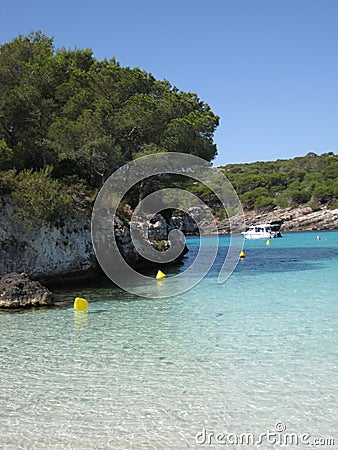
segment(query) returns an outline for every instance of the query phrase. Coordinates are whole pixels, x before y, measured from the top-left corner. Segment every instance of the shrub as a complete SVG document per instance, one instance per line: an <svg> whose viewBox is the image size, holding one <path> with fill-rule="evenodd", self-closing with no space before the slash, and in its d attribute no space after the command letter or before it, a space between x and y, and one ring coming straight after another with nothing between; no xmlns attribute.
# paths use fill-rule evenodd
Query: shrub
<svg viewBox="0 0 338 450"><path fill-rule="evenodd" d="M13 157L13 152L8 146L5 140L4 139L0 139L0 167L5 168L9 168L11 164Z"/></svg>
<svg viewBox="0 0 338 450"><path fill-rule="evenodd" d="M276 207L276 203L269 197L261 197L257 199L256 200L254 205L255 209L267 210L271 210L275 208Z"/></svg>
<svg viewBox="0 0 338 450"><path fill-rule="evenodd" d="M163 252L167 250L168 248L168 241L164 240L156 240L154 244L155 245L155 249L161 252Z"/></svg>
<svg viewBox="0 0 338 450"><path fill-rule="evenodd" d="M290 203L296 205L298 205L306 203L311 199L311 194L307 191L299 189L293 189L295 190L290 190L289 194L290 196Z"/></svg>
<svg viewBox="0 0 338 450"><path fill-rule="evenodd" d="M51 179L52 166L34 173L32 170L26 170L21 172L17 175L15 188L12 195L17 204L16 216L16 220L22 222L30 228L39 226L43 222L58 224L67 217L71 216L74 211L74 202L69 188L58 179Z"/></svg>
<svg viewBox="0 0 338 450"><path fill-rule="evenodd" d="M322 184L316 186L313 192L313 199L321 204L326 204L331 203L334 198L333 186L332 186L328 184Z"/></svg>
<svg viewBox="0 0 338 450"><path fill-rule="evenodd" d="M11 192L15 189L16 183L16 170L9 170L7 171L1 171L0 174L0 194L6 194Z"/></svg>

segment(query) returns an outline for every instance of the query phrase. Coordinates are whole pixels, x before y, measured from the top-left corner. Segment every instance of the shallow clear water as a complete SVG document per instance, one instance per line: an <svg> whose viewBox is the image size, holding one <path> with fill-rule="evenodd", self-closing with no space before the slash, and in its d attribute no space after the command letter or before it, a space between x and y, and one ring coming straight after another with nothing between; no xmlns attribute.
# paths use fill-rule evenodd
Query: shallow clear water
<svg viewBox="0 0 338 450"><path fill-rule="evenodd" d="M246 258L239 263L235 271L225 283L217 285L217 277L228 242L228 237L222 237L219 256L207 277L193 289L176 297L152 300L136 297L112 287L109 282L57 292L59 297L70 301L62 306L0 315L0 350L1 372L0 395L0 448L9 449L26 448L119 449L184 448L221 448L225 441L211 436L220 433L224 435L250 433L257 437L268 430L275 431L284 424L285 432L310 435L309 442L316 438L335 438L335 446L327 445L319 448L337 448L338 439L337 372L338 232L320 232L321 240L316 239L317 233L286 233L282 239L274 239L268 248L263 240L245 243ZM300 441L297 446L270 444L263 439L263 444L244 445L228 443L227 448L310 448ZM85 296L90 303L89 313L74 313L71 302L76 295ZM192 261L196 252L198 238L188 238L190 252L183 265L167 272L183 271ZM158 289L166 289L164 279Z"/></svg>

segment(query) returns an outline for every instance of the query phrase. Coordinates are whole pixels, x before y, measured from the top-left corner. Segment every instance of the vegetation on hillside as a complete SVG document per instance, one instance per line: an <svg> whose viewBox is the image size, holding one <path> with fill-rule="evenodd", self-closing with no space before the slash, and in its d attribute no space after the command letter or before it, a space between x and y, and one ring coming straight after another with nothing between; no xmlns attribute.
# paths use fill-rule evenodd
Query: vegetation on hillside
<svg viewBox="0 0 338 450"><path fill-rule="evenodd" d="M115 59L99 61L94 58L91 49L79 50L55 49L51 39L39 32L24 36L20 36L0 47L0 192L12 192L21 208L19 215L24 219L32 217L54 221L74 212L74 207L83 206L85 199L90 200L112 172L125 163L145 153L172 151L191 153L211 162L216 154L216 147L213 141L213 135L219 119L195 93L179 91L167 81L156 80L151 74L137 68L121 67Z"/></svg>
<svg viewBox="0 0 338 450"><path fill-rule="evenodd" d="M248 210L257 209L269 210L277 206L284 207L303 205L311 206L315 210L325 206L332 208L338 208L338 156L331 152L320 155L311 152L304 156L286 160L280 160L268 162L257 162L249 164L229 164L221 169L233 185L237 192L244 208Z"/></svg>
<svg viewBox="0 0 338 450"><path fill-rule="evenodd" d="M255 210L260 211L267 211L272 210L276 207L283 207L310 206L314 211L324 207L334 209L338 208L338 156L331 152L318 155L312 152L304 156L291 159L262 162L231 164L215 169L223 172L236 191L245 211ZM194 182L183 182L181 186L197 195L212 209L214 215L221 221L225 218L226 214L219 200L212 191L205 186Z"/></svg>

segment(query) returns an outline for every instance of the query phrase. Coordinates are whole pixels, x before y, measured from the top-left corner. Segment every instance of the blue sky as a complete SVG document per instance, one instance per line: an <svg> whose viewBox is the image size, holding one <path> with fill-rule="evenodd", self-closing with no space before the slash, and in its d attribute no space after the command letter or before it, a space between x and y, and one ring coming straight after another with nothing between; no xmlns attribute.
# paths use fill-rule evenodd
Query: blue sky
<svg viewBox="0 0 338 450"><path fill-rule="evenodd" d="M338 0L210 0L206 2L198 0L142 0L99 0L89 3L77 0L50 2L43 0L1 0L1 11L0 43L5 43L18 35L41 29L48 37L54 36L55 47L77 48L91 48L97 59L115 57L124 66L139 67L151 73L158 79L166 79L181 90L196 92L221 118L215 138L219 153L214 165L262 160L272 160L304 155L309 152L321 153L338 150Z"/></svg>

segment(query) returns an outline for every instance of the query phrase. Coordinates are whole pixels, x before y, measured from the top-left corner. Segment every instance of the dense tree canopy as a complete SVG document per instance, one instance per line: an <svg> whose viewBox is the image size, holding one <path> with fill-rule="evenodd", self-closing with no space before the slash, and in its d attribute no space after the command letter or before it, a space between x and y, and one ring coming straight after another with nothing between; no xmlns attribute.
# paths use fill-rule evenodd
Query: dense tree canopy
<svg viewBox="0 0 338 450"><path fill-rule="evenodd" d="M22 180L32 180L52 178L67 186L74 185L89 189L98 189L115 169L144 152L173 151L190 153L210 161L216 156L216 147L213 141L213 134L220 120L197 95L189 92L181 92L167 81L156 80L151 74L136 68L122 67L114 59L99 61L94 58L91 49L55 49L51 39L38 32L25 36L20 36L0 47L0 167L2 174L0 189L20 191ZM22 203L29 204L26 197L21 196Z"/></svg>
<svg viewBox="0 0 338 450"><path fill-rule="evenodd" d="M218 123L218 117L213 114L208 106L194 94L179 91L166 81L158 81L152 75L137 68L121 67L114 59L99 61L94 58L91 50L55 50L51 39L38 32L25 36L21 36L0 47L0 159L3 168L22 170L33 168L33 170L44 169L51 164L54 168L53 176L77 175L91 186L99 186L117 167L133 158L138 153L148 149L167 151L177 151L195 154L209 161L216 156L216 147L213 141L213 134Z"/></svg>

